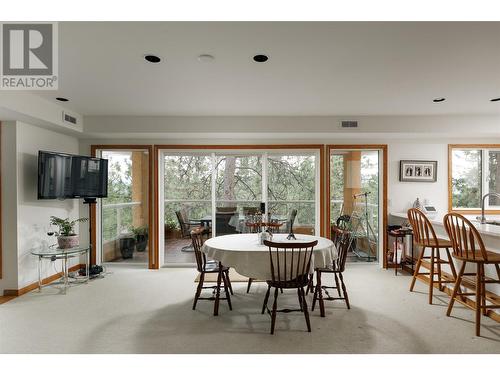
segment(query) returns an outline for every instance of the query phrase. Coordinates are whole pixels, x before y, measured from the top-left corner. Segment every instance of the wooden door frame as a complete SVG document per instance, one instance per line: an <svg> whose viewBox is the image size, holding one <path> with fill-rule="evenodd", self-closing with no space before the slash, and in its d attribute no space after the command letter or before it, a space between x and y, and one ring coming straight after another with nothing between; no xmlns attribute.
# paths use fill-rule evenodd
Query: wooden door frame
<svg viewBox="0 0 500 375"><path fill-rule="evenodd" d="M1 160L2 162L1 153L2 149L1 145L2 137L2 130L3 126L1 120L0 123L0 279L2 279L3 275L3 265L2 261L3 247L3 234L2 227L3 229L2 212L2 177L3 171L1 167Z"/></svg>
<svg viewBox="0 0 500 375"><path fill-rule="evenodd" d="M246 145L208 145L204 144L200 145L154 145L154 161L155 165L154 172L154 196L159 197L159 163L160 151L165 150L281 150L301 149L308 150L315 150L319 151L319 165L320 177L319 186L320 195L319 199L320 213L319 212L320 221L319 225L320 231L320 236L324 236L325 221L324 223L325 195L324 185L325 179L324 173L325 167L325 153L323 144L298 144ZM154 236L155 264L159 265L159 202L155 199L154 211L155 221Z"/></svg>
<svg viewBox="0 0 500 375"><path fill-rule="evenodd" d="M332 150L365 150L370 149L383 151L382 169L383 177L382 186L383 190L382 209L382 231L383 235L382 250L382 255L383 267L387 269L387 257L386 253L387 245L387 234L385 229L388 223L388 210L387 206L388 198L387 200L388 192L387 190L388 186L388 148L387 144L339 144L331 145L332 144L326 146L326 201L327 205L326 209L327 237L331 238L330 223L331 218L330 207L331 198L330 185L331 180L330 173L330 158Z"/></svg>
<svg viewBox="0 0 500 375"><path fill-rule="evenodd" d="M153 194L153 145L145 145L135 144L131 145L101 144L96 145L91 145L91 156L96 157L98 150L147 150L149 154L148 169L148 214L149 224L148 249L148 269L157 269L158 265L155 256L156 249L154 247L154 242L151 233L151 227L154 234L154 225L153 209L155 200ZM91 232L91 242L92 246L91 259L91 264L95 264L96 260L96 250L97 252L96 243L96 204L91 205L90 218L90 225L93 229Z"/></svg>

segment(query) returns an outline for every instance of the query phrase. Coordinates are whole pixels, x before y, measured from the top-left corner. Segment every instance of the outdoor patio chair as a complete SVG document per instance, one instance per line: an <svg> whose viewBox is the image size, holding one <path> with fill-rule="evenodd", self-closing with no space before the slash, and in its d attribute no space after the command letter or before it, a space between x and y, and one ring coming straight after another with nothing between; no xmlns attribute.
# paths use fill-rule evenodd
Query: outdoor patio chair
<svg viewBox="0 0 500 375"><path fill-rule="evenodd" d="M195 221L187 219L186 211L182 210L177 210L179 211L175 211L179 224L182 238L191 238L191 231L196 228L200 228L204 231L206 230L200 221ZM194 251L192 246L194 245L190 244L181 248L181 251L190 252Z"/></svg>

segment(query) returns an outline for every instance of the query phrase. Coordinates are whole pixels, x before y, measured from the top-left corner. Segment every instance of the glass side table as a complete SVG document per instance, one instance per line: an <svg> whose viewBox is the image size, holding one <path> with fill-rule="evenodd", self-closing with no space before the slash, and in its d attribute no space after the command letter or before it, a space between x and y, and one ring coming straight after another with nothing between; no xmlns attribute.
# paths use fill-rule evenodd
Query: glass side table
<svg viewBox="0 0 500 375"><path fill-rule="evenodd" d="M76 257L85 254L86 256L86 276L78 281L87 283L89 279L90 248L87 246L81 246L65 249L60 249L57 247L45 247L36 249L31 252L31 254L38 257L38 288L41 293L42 279L41 270L42 260L45 259L55 260L60 259L63 261L63 274L61 278L63 286L63 292L65 295L69 284L68 259Z"/></svg>

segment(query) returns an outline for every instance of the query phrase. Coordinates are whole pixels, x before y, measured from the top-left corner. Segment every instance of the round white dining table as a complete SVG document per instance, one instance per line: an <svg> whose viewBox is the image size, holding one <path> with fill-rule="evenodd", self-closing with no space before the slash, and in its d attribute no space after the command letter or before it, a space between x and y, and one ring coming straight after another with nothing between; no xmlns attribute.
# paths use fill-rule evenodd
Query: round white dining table
<svg viewBox="0 0 500 375"><path fill-rule="evenodd" d="M221 262L224 266L234 268L239 274L250 278L264 280L270 280L271 278L269 251L268 247L259 243L259 234L253 233L249 234L236 234L214 237L206 240L201 250L210 258ZM325 267L331 264L337 257L337 250L332 241L326 238L310 235L296 234L296 240L286 240L287 234L274 234L272 241L275 242L298 243L309 242L317 240L318 244L314 247L311 259L311 267L310 272L312 273L315 268Z"/></svg>

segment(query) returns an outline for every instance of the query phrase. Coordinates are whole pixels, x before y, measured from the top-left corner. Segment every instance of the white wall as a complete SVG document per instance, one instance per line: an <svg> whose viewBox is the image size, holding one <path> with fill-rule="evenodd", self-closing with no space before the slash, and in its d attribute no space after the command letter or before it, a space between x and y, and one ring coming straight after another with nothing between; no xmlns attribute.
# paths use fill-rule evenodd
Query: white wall
<svg viewBox="0 0 500 375"><path fill-rule="evenodd" d="M17 263L17 224L18 220L17 205L17 170L15 161L16 159L16 122L2 122L1 137L1 160L2 182L1 190L2 198L2 278L0 280L0 295L3 295L3 289L17 289L18 282Z"/></svg>
<svg viewBox="0 0 500 375"><path fill-rule="evenodd" d="M17 197L10 197L5 194L3 202L17 201L17 209L12 210L17 213L17 220L13 220L9 212L3 212L6 225L16 227L4 232L6 249L4 255L8 252L9 256L16 250L17 256L17 285L14 286L10 283L2 289L20 289L38 280L37 258L30 254L31 250L36 247L53 243L55 239L47 236L45 229L51 215L74 218L79 217L79 208L77 200L37 200L37 173L38 151L42 150L63 152L77 154L79 145L77 138L66 135L21 122L17 122L7 127L9 133L15 131L15 153L11 152L3 165L8 165L12 174L9 180L16 181L16 187ZM52 264L46 260L43 265L43 278L61 271L60 261ZM17 250L14 246L12 237L17 237ZM3 183L8 180L4 170ZM71 264L80 262L76 257ZM16 171L12 172L13 166L17 166ZM17 173L17 182L14 177Z"/></svg>
<svg viewBox="0 0 500 375"><path fill-rule="evenodd" d="M447 182L448 174L448 143L395 143L391 142L388 146L388 170L389 174L388 187L388 212L402 212L410 208L417 197L418 197L423 204L427 199L430 204L434 204L439 212L447 212L448 207L448 186ZM432 160L437 161L437 182L399 182L399 160Z"/></svg>

